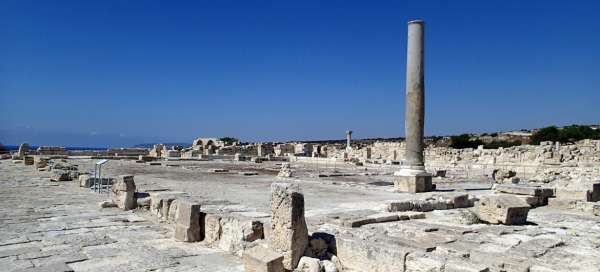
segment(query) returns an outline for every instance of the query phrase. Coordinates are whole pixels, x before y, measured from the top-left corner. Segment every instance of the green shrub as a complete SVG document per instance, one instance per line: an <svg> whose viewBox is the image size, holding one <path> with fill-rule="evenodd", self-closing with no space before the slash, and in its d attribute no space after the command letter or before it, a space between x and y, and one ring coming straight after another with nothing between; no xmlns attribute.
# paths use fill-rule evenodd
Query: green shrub
<svg viewBox="0 0 600 272"><path fill-rule="evenodd" d="M518 146L522 145L522 142L520 140L510 141L500 140L496 140L489 143L485 144L484 143L484 148L487 149L496 149L501 147L506 148L514 146Z"/></svg>
<svg viewBox="0 0 600 272"><path fill-rule="evenodd" d="M236 142L240 142L239 141L237 138L231 137L223 137L219 139L219 140L223 141L226 145L230 145Z"/></svg>
<svg viewBox="0 0 600 272"><path fill-rule="evenodd" d="M481 145L485 144L481 140L477 139L475 140L471 140L471 136L467 134L464 134L456 136L451 136L450 139L450 147L458 149L469 148L476 148L480 145Z"/></svg>
<svg viewBox="0 0 600 272"><path fill-rule="evenodd" d="M600 139L600 130L595 130L588 126L573 125L567 126L560 129L554 126L552 126L541 129L533 134L531 137L531 144L538 144L543 141L557 141L562 143L573 142L578 141L584 139Z"/></svg>

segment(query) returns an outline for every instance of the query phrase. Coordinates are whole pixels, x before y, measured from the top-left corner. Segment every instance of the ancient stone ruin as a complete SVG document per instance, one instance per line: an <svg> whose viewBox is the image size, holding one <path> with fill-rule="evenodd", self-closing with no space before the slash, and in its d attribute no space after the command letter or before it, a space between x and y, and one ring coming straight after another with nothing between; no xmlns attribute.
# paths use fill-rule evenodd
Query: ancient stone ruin
<svg viewBox="0 0 600 272"><path fill-rule="evenodd" d="M406 138L401 140L360 140L360 131L340 131L340 140L301 142L246 143L232 138L198 137L187 144L150 144L151 148L127 147L102 150L72 150L64 147L42 146L31 148L25 143L0 160L1 207L0 262L3 271L237 271L263 272L420 271L529 271L533 272L600 271L600 140L587 139L565 143L542 142L538 145L526 144L503 148L453 148L427 144L424 138L425 98L424 51L425 22L418 20L408 22L405 122Z"/></svg>

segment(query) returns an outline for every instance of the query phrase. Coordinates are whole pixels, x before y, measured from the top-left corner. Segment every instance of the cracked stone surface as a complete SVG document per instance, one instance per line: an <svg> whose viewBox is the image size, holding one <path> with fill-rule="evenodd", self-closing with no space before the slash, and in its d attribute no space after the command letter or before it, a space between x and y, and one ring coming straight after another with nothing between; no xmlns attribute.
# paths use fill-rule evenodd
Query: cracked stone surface
<svg viewBox="0 0 600 272"><path fill-rule="evenodd" d="M2 271L147 271L243 271L243 267L239 259L225 252L204 247L199 244L178 242L172 239L172 230L149 220L145 214L135 211L125 212L115 208L101 210L96 203L106 199L106 195L100 195L79 187L77 182L49 182L49 173L37 171L32 167L1 160L0 169L0 265Z"/></svg>
<svg viewBox="0 0 600 272"><path fill-rule="evenodd" d="M328 165L292 163L295 177L285 180L299 185L304 196L306 221L309 233L317 231L334 235L337 240L337 255L347 271L487 271L600 271L600 219L587 213L555 209L547 206L531 209L525 226L490 225L462 220L468 209L437 210L421 213L426 216L401 221L375 220L359 227L352 227L346 222L368 218L391 218L386 212L387 202L429 197L429 193L417 195L393 192L393 166L369 165L358 167L346 164ZM33 167L0 160L0 266L8 271L22 270L59 271L72 269L78 271L244 271L239 255L211 248L205 242L197 243L176 242L173 238L172 226L163 222L149 211L137 210L124 212L115 208L99 209L98 203L109 198L79 187L77 182L49 182L49 172L37 172ZM158 166L123 160L111 161L102 172L108 176L133 175L139 192L184 192L185 196L201 203L203 212L259 219L266 224L270 224L270 185L281 181L276 178L281 162L266 161L261 163L222 161L164 161ZM436 178L437 190L431 196L459 191L475 197L493 193L489 180L476 179L462 180ZM88 159L68 160L79 165L80 172L91 171L93 161ZM258 175L244 176L239 172L254 172ZM328 173L328 177L318 178L319 173ZM213 169L228 169L216 173Z"/></svg>

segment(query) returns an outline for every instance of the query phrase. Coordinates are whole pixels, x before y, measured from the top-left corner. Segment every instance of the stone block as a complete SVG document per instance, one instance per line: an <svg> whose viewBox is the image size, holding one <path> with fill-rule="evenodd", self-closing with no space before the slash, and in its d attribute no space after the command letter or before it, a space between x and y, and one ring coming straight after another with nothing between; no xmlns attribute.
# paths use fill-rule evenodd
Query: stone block
<svg viewBox="0 0 600 272"><path fill-rule="evenodd" d="M517 197L509 195L487 195L481 197L479 201L475 203L475 207L474 211L481 220L492 224L521 225L526 223L529 209L529 205L521 199Z"/></svg>
<svg viewBox="0 0 600 272"><path fill-rule="evenodd" d="M559 209L576 209L578 202L581 202L581 200L574 199L556 198L550 198L548 201L548 206L552 208Z"/></svg>
<svg viewBox="0 0 600 272"><path fill-rule="evenodd" d="M205 236L204 238L204 242L210 245L212 245L217 242L220 238L222 233L221 222L220 224L221 217L217 215L211 214L205 214L204 219L205 220L204 225L204 232Z"/></svg>
<svg viewBox="0 0 600 272"><path fill-rule="evenodd" d="M201 234L202 234L200 222L200 209L201 205L195 202L185 199L179 199L178 201L176 214L175 221L176 226L175 231L175 239L180 241L191 242L199 241L202 239Z"/></svg>
<svg viewBox="0 0 600 272"><path fill-rule="evenodd" d="M113 194L113 201L117 204L118 208L122 209L125 211L135 209L137 206L137 201L135 198L135 192L133 191L118 191Z"/></svg>
<svg viewBox="0 0 600 272"><path fill-rule="evenodd" d="M167 201L167 202L175 200L177 198L183 197L187 194L185 192L169 191L163 192L149 192L151 201L150 208L150 212L155 215L162 220L167 220L164 218L162 218L163 212L162 210L164 206L163 202ZM171 221L175 221L175 212L172 215Z"/></svg>
<svg viewBox="0 0 600 272"><path fill-rule="evenodd" d="M246 247L252 242L264 238L264 229L263 225L260 221L245 217L237 216L223 216L219 221L220 236L218 237L218 241L214 243L216 247L220 249L241 257Z"/></svg>
<svg viewBox="0 0 600 272"><path fill-rule="evenodd" d="M298 265L294 271L303 272L321 272L322 270L321 264L319 260L320 259L303 256L300 260L298 264Z"/></svg>
<svg viewBox="0 0 600 272"><path fill-rule="evenodd" d="M30 156L24 156L23 159L23 164L26 165L34 165L34 157Z"/></svg>
<svg viewBox="0 0 600 272"><path fill-rule="evenodd" d="M396 189L400 192L414 193L427 192L432 191L432 176L426 173L426 174L417 175L409 176L395 176L394 185Z"/></svg>
<svg viewBox="0 0 600 272"><path fill-rule="evenodd" d="M53 171L50 177L50 181L58 182L61 181L70 181L72 180L70 174L69 176L69 172L61 171Z"/></svg>
<svg viewBox="0 0 600 272"><path fill-rule="evenodd" d="M419 249L403 246L393 242L381 241L376 241L364 240L358 237L338 236L336 238L337 256L342 263L344 267L352 271L386 272L393 271L404 271L406 256L411 252L417 251Z"/></svg>
<svg viewBox="0 0 600 272"><path fill-rule="evenodd" d="M118 177L116 183L112 184L113 200L117 205L120 208L124 210L131 210L137 208L137 202L135 198L135 193L136 185L135 187L134 177L130 175L122 175Z"/></svg>
<svg viewBox="0 0 600 272"><path fill-rule="evenodd" d="M89 175L81 175L77 178L79 179L80 187L90 188L93 184L94 178Z"/></svg>
<svg viewBox="0 0 600 272"><path fill-rule="evenodd" d="M132 192L136 190L136 188L134 180L134 176L130 175L121 175L119 176L118 176L116 181L113 185L113 192L119 191L123 191Z"/></svg>
<svg viewBox="0 0 600 272"><path fill-rule="evenodd" d="M179 241L188 242L194 242L199 241L201 240L199 227L188 227L184 225L182 225L176 224L175 229L174 238Z"/></svg>
<svg viewBox="0 0 600 272"><path fill-rule="evenodd" d="M243 257L244 268L246 272L284 272L285 270L283 266L283 256L269 249L257 246L252 248L245 251Z"/></svg>
<svg viewBox="0 0 600 272"><path fill-rule="evenodd" d="M389 212L393 212L410 211L413 209L413 205L411 200L407 200L405 201L400 201L388 202L387 205L387 211Z"/></svg>
<svg viewBox="0 0 600 272"><path fill-rule="evenodd" d="M469 199L469 195L467 194L453 194L455 195L451 195L450 200L451 198L451 203L453 204L453 208L465 208L473 206L473 204Z"/></svg>
<svg viewBox="0 0 600 272"><path fill-rule="evenodd" d="M299 186L294 184L284 183L273 183L271 186L271 204L272 216L271 220L272 228L269 242L270 248L284 256L283 264L285 269L291 270L296 267L308 244L308 232L304 214L304 197L299 191Z"/></svg>
<svg viewBox="0 0 600 272"><path fill-rule="evenodd" d="M498 184L494 186L494 190L498 192L506 193L510 194L525 195L545 197L545 198L554 196L554 189L550 188L545 188L537 186L509 185L511 184Z"/></svg>
<svg viewBox="0 0 600 272"><path fill-rule="evenodd" d="M37 156L39 157L35 157L34 162L35 160L34 166L37 168L44 168L48 166L48 159L46 158L41 157Z"/></svg>

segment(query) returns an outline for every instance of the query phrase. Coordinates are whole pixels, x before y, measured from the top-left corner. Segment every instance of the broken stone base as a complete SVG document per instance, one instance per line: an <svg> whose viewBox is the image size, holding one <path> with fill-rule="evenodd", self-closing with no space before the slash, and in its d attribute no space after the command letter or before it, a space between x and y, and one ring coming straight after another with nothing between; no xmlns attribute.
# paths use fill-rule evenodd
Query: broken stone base
<svg viewBox="0 0 600 272"><path fill-rule="evenodd" d="M179 199L177 205L176 219L175 234L175 239L179 241L190 242L200 241L202 239L201 235L200 218L200 204L187 200L183 199Z"/></svg>
<svg viewBox="0 0 600 272"><path fill-rule="evenodd" d="M281 272L285 271L283 265L283 256L269 249L260 246L256 246L246 251L245 251L243 256L244 268L246 272Z"/></svg>
<svg viewBox="0 0 600 272"><path fill-rule="evenodd" d="M412 176L404 175L399 175L395 177L394 184L395 188L400 192L414 193L429 192L433 190L432 182L432 178L431 174L427 173L421 173L423 174L411 175Z"/></svg>
<svg viewBox="0 0 600 272"><path fill-rule="evenodd" d="M288 270L294 269L303 255L308 244L308 233L307 226L304 215L304 196L300 193L298 184L282 183L273 183L271 186L271 203L272 219L271 221L272 227L269 239L269 246L275 251L281 253L284 257L284 267Z"/></svg>
<svg viewBox="0 0 600 272"><path fill-rule="evenodd" d="M137 208L137 202L135 198L135 192L136 188L133 176L127 175L122 175L117 178L116 184L115 182L112 187L113 197L113 202L115 202L119 208L125 210L129 210Z"/></svg>
<svg viewBox="0 0 600 272"><path fill-rule="evenodd" d="M493 224L518 225L522 225L526 223L529 210L529 205L521 199L517 197L509 195L487 195L481 197L475 204L474 210L478 217L483 221Z"/></svg>
<svg viewBox="0 0 600 272"><path fill-rule="evenodd" d="M265 236L263 223L257 219L233 214L203 214L204 226L204 242L211 247L220 249L231 253L238 256L242 256L245 250L252 245L254 241L264 239Z"/></svg>
<svg viewBox="0 0 600 272"><path fill-rule="evenodd" d="M70 181L72 180L70 175L69 172L62 171L58 170L60 171L53 171L51 176L50 177L50 181L56 182L61 181Z"/></svg>

